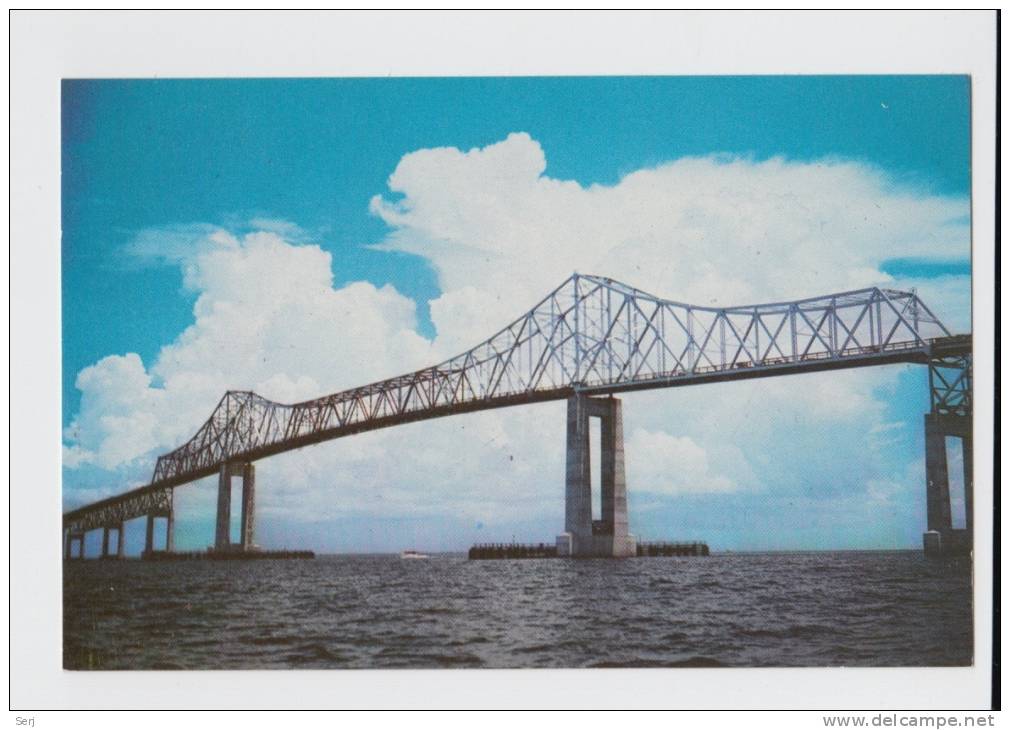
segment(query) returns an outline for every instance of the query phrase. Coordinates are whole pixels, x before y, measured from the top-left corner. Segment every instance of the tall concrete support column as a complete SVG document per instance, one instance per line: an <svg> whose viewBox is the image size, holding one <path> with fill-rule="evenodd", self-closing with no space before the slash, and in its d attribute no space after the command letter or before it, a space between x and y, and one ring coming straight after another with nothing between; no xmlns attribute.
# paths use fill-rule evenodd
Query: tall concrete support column
<svg viewBox="0 0 1010 730"><path fill-rule="evenodd" d="M85 532L70 532L68 538L68 542L66 554L68 559L85 559ZM74 549L75 543L77 546L77 552L75 557Z"/></svg>
<svg viewBox="0 0 1010 730"><path fill-rule="evenodd" d="M623 423L620 400L613 398L595 398L578 394L568 398L566 469L566 532L558 538L559 553L579 557L628 557L636 554L636 541L628 532L627 499L623 443ZM601 418L601 520L592 520L591 448L589 421L591 417Z"/></svg>
<svg viewBox="0 0 1010 730"><path fill-rule="evenodd" d="M165 550L168 552L174 552L174 491L169 491L169 504L166 516L166 535Z"/></svg>
<svg viewBox="0 0 1010 730"><path fill-rule="evenodd" d="M222 464L219 473L218 496L218 504L216 524L215 550L229 550L234 548L231 542L231 480L233 476L242 476L242 496L239 541L236 548L249 551L254 545L255 517L255 466L251 463Z"/></svg>
<svg viewBox="0 0 1010 730"><path fill-rule="evenodd" d="M64 552L65 559L69 560L74 558L74 548L76 543L78 547L77 558L84 558L84 534L73 530L67 530L66 535L65 554Z"/></svg>
<svg viewBox="0 0 1010 730"><path fill-rule="evenodd" d="M938 417L928 413L925 417L925 445L927 496L927 530L941 532L950 530L952 525L946 443L946 433Z"/></svg>
<svg viewBox="0 0 1010 730"><path fill-rule="evenodd" d="M925 552L929 555L969 554L973 547L973 469L972 414L973 393L972 382L972 356L970 352L932 354L929 362L930 412L924 416L927 501L927 531L923 537ZM955 527L951 507L947 440L948 436L961 439L965 519L964 527Z"/></svg>
<svg viewBox="0 0 1010 730"><path fill-rule="evenodd" d="M619 542L628 540L628 512L624 454L622 405L619 399L609 398L608 402L609 412L601 424L601 468L601 520L604 524L606 532L614 536L614 555L623 555L628 549L626 545L622 546Z"/></svg>
<svg viewBox="0 0 1010 730"><path fill-rule="evenodd" d="M576 395L567 400L566 488L565 493L565 533L570 536L570 555L588 554L592 545L592 513L590 431L587 411L589 398Z"/></svg>
<svg viewBox="0 0 1010 730"><path fill-rule="evenodd" d="M125 557L125 523L121 520L118 526L117 549L117 558L121 559Z"/></svg>
<svg viewBox="0 0 1010 730"><path fill-rule="evenodd" d="M241 548L244 552L254 549L255 511L255 466L251 463L245 463L242 472L242 501L241 524Z"/></svg>
<svg viewBox="0 0 1010 730"><path fill-rule="evenodd" d="M925 443L927 502L927 531L924 535L924 549L928 555L966 553L972 549L973 535L973 453L970 415L925 414ZM948 436L961 439L965 518L965 528L955 528L952 518L947 441Z"/></svg>
<svg viewBox="0 0 1010 730"><path fill-rule="evenodd" d="M109 555L110 535L110 528L107 526L103 527L102 548L101 557L106 559Z"/></svg>
<svg viewBox="0 0 1010 730"><path fill-rule="evenodd" d="M971 428L969 422L969 426L962 437L962 454L966 519L966 528L969 535L973 535L973 448Z"/></svg>
<svg viewBox="0 0 1010 730"><path fill-rule="evenodd" d="M64 559L67 560L71 559L72 551L72 546L74 538L72 533L68 529L65 532L65 538Z"/></svg>
<svg viewBox="0 0 1010 730"><path fill-rule="evenodd" d="M227 550L230 546L230 517L231 495L231 470L230 465L226 463L221 466L219 473L218 496L215 541L215 550Z"/></svg>
<svg viewBox="0 0 1010 730"><path fill-rule="evenodd" d="M144 551L146 555L154 552L154 524L155 516L149 513L146 517L146 524L145 547Z"/></svg>

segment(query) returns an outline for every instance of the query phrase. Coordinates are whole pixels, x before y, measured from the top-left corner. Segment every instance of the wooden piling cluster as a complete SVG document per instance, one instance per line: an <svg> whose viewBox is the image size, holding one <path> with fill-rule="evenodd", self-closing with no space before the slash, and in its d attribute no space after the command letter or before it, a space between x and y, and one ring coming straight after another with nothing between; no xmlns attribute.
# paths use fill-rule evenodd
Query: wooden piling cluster
<svg viewBox="0 0 1010 730"><path fill-rule="evenodd" d="M559 557L557 546L549 544L487 543L474 545L467 553L470 560L549 558ZM636 557L668 557L709 556L709 546L702 542L646 542L637 544Z"/></svg>
<svg viewBox="0 0 1010 730"><path fill-rule="evenodd" d="M542 543L536 544L519 544L515 543L507 544L488 543L475 545L469 549L468 557L472 560L483 559L517 559L550 558L557 557L557 549L556 545Z"/></svg>
<svg viewBox="0 0 1010 730"><path fill-rule="evenodd" d="M709 548L706 543L698 542L647 542L637 544L637 556L642 557L696 556L709 556Z"/></svg>
<svg viewBox="0 0 1010 730"><path fill-rule="evenodd" d="M155 561L221 560L252 560L275 559L312 559L316 556L313 551L290 550L258 550L254 551L232 550L212 550L203 551L179 552L156 551L146 552L142 555L142 560Z"/></svg>

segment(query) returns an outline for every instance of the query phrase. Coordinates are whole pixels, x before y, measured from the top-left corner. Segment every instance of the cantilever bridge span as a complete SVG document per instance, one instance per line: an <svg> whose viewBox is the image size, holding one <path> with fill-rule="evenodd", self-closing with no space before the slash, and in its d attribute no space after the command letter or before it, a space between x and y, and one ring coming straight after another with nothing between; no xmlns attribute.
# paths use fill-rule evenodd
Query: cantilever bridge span
<svg viewBox="0 0 1010 730"><path fill-rule="evenodd" d="M967 514L970 522L971 335L953 335L914 292L870 288L793 301L729 307L706 307L668 301L604 277L575 274L522 316L479 345L438 365L301 403L278 404L249 391L228 391L190 441L159 457L150 484L63 514L67 558L87 530L104 528L103 555L108 555L109 530L118 530L119 555L123 555L123 522L138 517L148 517L146 552L153 551L153 519L167 517L166 549L172 550L173 489L214 473L220 477L216 546L218 550L253 549L254 460L355 433L454 414L559 399L569 399L565 543L558 546L571 554L628 554L628 540L620 404L614 393L905 362L928 365L932 409L926 416L928 533L926 547L966 542L952 527L944 437L961 436L965 451ZM601 418L604 428L602 494L604 519L591 521L588 425L589 417ZM240 543L230 541L230 478L240 474L244 483Z"/></svg>

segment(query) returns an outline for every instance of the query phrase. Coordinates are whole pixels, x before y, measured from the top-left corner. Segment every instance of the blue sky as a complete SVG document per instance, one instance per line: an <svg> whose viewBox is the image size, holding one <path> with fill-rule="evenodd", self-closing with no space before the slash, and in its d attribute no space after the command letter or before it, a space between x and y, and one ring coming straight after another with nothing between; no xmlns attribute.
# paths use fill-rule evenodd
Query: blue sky
<svg viewBox="0 0 1010 730"><path fill-rule="evenodd" d="M864 195L869 186L889 199L888 233L903 242L891 248L885 243L831 266L871 267L881 279L953 293L950 306L964 322L968 269L969 79L958 77L553 78L64 81L63 88L63 382L65 445L95 450L107 436L101 419L141 417L102 384L85 405L77 374L110 356L138 355L145 396L168 401L175 369L156 365L168 344L180 353L187 328L204 337L194 306L212 299L213 276L198 255L213 231L222 231L252 251L247 235L267 232L284 240L280 258L301 246L330 255L333 290L361 280L372 284L385 322L399 322L400 306L381 293L384 284L417 309L406 325L419 336L388 357L389 368L422 366L424 343L450 336L448 318L439 327L432 309L462 302L467 269L436 247L436 240L461 251L493 244L468 240L466 231L439 229L440 211L471 208L428 183L462 168L457 158L405 157L419 150L493 148L514 157L519 175L531 154L535 182L574 181L582 192L617 190L638 171L660 169L685 158L704 159L715 179L739 168L747 175L780 175L779 160L791 175L840 175L840 194ZM876 397L874 417L896 437L864 482L895 484L879 526L867 527L859 489L845 493L851 467L826 463L776 491L771 471L761 472L753 443L740 442L746 473L754 483L736 493L634 494L632 528L651 538L697 537L727 548L915 546L922 509L907 472L921 456L921 414L926 407L925 373L913 367L866 385ZM306 543L317 549L399 549L402 534L431 548L464 547L472 537L549 539L561 528L556 495L496 524L462 515L448 490L441 511L358 509L352 499L319 521L265 504L259 537L266 544ZM152 431L146 451L64 466L65 503L72 504L127 482L143 481L153 455L174 444ZM181 546L204 545L209 517L197 502L180 519ZM705 446L715 470L713 437L649 421L649 427ZM932 230L904 222L912 204L937 212ZM789 450L804 439L784 428L760 448ZM534 302L524 291L510 306L516 316ZM301 377L295 360L284 364L284 383ZM518 199L502 193L498 221ZM838 236L855 235L854 224L840 223ZM847 426L819 431L853 438ZM726 515L740 515L740 504L759 524ZM406 202L403 224L391 211ZM459 330L459 343L479 330ZM676 299L679 291L656 291Z"/></svg>

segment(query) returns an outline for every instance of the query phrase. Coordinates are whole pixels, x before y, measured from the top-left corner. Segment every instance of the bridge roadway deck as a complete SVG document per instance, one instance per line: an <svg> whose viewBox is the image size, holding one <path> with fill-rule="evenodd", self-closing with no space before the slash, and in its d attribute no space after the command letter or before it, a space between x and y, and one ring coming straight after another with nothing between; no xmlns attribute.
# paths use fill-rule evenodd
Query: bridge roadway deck
<svg viewBox="0 0 1010 730"><path fill-rule="evenodd" d="M698 368L692 372L675 372L664 376L610 383L588 383L474 400L320 431L233 455L230 460L251 462L270 456L338 438L413 422L478 411L565 399L577 391L598 395L612 394L650 389L678 387L901 363L927 364L933 358L969 354L972 348L970 335L954 335L927 340L925 345L916 342L896 343L880 348L853 348L832 357L820 352L798 360L768 359L757 365ZM70 511L63 515L64 527L89 514L161 490L177 487L217 473L220 465L216 464L175 477L158 481Z"/></svg>

